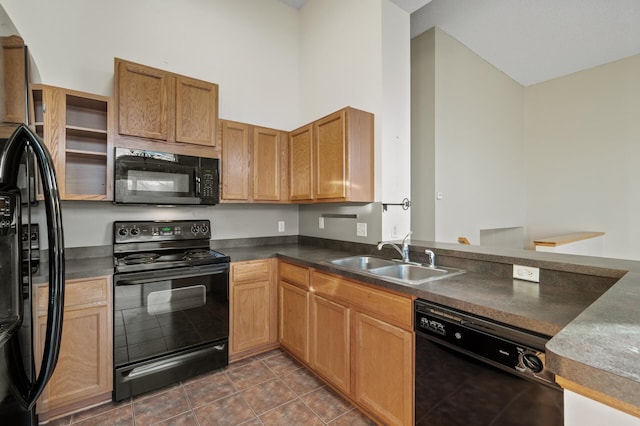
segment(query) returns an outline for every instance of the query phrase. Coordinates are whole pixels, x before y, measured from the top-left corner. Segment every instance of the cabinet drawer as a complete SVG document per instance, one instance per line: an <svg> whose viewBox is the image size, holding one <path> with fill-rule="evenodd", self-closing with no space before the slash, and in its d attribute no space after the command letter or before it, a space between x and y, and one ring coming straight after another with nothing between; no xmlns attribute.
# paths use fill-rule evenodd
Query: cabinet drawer
<svg viewBox="0 0 640 426"><path fill-rule="evenodd" d="M280 262L279 273L280 271L280 279L307 289L309 288L309 272L308 268L298 266L283 262Z"/></svg>
<svg viewBox="0 0 640 426"><path fill-rule="evenodd" d="M315 271L312 274L312 293L323 295L329 298L335 299L355 307L360 311L367 312L376 317L380 318L409 330L412 330L412 300L409 298L339 278L339 277Z"/></svg>
<svg viewBox="0 0 640 426"><path fill-rule="evenodd" d="M67 280L65 283L65 310L74 306L98 304L107 304L109 280L108 277L96 277L98 278ZM44 285L37 293L37 307L38 311L46 311L48 303L48 286Z"/></svg>
<svg viewBox="0 0 640 426"><path fill-rule="evenodd" d="M254 281L269 280L270 276L270 259L260 260L242 262L232 263L231 266L231 280L233 283Z"/></svg>

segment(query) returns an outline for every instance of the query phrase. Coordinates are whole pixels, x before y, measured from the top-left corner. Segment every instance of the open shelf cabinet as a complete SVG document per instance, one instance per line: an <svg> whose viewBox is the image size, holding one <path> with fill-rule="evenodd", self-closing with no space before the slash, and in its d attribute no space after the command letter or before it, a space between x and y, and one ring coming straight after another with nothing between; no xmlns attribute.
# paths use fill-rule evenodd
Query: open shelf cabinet
<svg viewBox="0 0 640 426"><path fill-rule="evenodd" d="M111 129L112 125L112 117L111 98L44 85L32 85L34 127L39 136L44 140L54 159L62 200L112 200L112 169L113 162Z"/></svg>

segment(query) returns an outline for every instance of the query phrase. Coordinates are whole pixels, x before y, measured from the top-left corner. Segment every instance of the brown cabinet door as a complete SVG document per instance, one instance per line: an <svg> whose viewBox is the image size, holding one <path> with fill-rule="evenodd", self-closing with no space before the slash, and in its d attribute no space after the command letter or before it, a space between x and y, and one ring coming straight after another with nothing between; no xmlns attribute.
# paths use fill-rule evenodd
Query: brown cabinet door
<svg viewBox="0 0 640 426"><path fill-rule="evenodd" d="M313 173L312 124L290 132L289 147L289 163L290 185L290 198L292 201L313 200Z"/></svg>
<svg viewBox="0 0 640 426"><path fill-rule="evenodd" d="M116 59L118 84L119 134L156 139L165 141L173 138L174 131L173 124L175 88L174 77L166 72L137 64Z"/></svg>
<svg viewBox="0 0 640 426"><path fill-rule="evenodd" d="M269 343L270 332L270 285L269 281L259 281L245 284L233 284L231 296L232 328L230 335L231 339L230 348L230 355L262 345Z"/></svg>
<svg viewBox="0 0 640 426"><path fill-rule="evenodd" d="M412 333L367 315L356 312L355 317L354 364L355 376L354 387L354 400L373 413L385 424L392 425L413 425L413 378L414 370L413 359L414 339Z"/></svg>
<svg viewBox="0 0 640 426"><path fill-rule="evenodd" d="M351 364L350 359L350 308L313 294L311 298L311 321L310 342L311 350L310 363L313 368L343 392L349 395L351 390L350 379Z"/></svg>
<svg viewBox="0 0 640 426"><path fill-rule="evenodd" d="M48 418L83 408L101 401L110 396L112 389L112 342L111 281L109 277L98 277L86 279L68 280L65 285L65 300L64 317L59 358L53 375L38 403L38 412L43 414L42 418ZM46 329L48 288L44 286L37 286L34 308L37 325L34 329L34 342L36 357L36 370L40 367Z"/></svg>
<svg viewBox="0 0 640 426"><path fill-rule="evenodd" d="M249 125L225 120L221 120L222 134L222 159L221 164L222 186L222 200L249 200L249 174L250 170L249 133Z"/></svg>
<svg viewBox="0 0 640 426"><path fill-rule="evenodd" d="M176 141L207 146L215 146L217 119L218 85L177 75L176 80Z"/></svg>
<svg viewBox="0 0 640 426"><path fill-rule="evenodd" d="M314 153L315 181L314 196L316 200L328 199L345 198L348 173L347 164L348 153L345 129L346 117L346 110L341 110L314 123Z"/></svg>
<svg viewBox="0 0 640 426"><path fill-rule="evenodd" d="M285 347L301 360L308 364L309 360L308 337L309 292L280 280L279 289L279 338L281 345Z"/></svg>
<svg viewBox="0 0 640 426"><path fill-rule="evenodd" d="M280 155L282 150L281 143L280 132L276 130L258 127L254 127L253 134L253 151L252 155L253 163L253 199L257 201L279 201L281 193L281 181L280 177L281 171Z"/></svg>

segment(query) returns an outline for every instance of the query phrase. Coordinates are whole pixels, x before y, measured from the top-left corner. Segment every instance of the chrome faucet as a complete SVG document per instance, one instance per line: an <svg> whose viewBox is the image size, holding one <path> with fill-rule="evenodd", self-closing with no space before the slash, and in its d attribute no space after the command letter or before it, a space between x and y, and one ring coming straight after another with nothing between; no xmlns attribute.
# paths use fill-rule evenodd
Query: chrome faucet
<svg viewBox="0 0 640 426"><path fill-rule="evenodd" d="M429 263L428 266L431 267L435 267L435 259L436 255L435 254L432 250L426 249L425 250L425 254L428 255L429 259Z"/></svg>
<svg viewBox="0 0 640 426"><path fill-rule="evenodd" d="M396 243L385 241L379 243L377 247L379 251L386 245L392 246L402 257L402 262L410 262L409 253L409 249L408 238L412 235L412 231L409 232L402 241L402 248L398 247Z"/></svg>

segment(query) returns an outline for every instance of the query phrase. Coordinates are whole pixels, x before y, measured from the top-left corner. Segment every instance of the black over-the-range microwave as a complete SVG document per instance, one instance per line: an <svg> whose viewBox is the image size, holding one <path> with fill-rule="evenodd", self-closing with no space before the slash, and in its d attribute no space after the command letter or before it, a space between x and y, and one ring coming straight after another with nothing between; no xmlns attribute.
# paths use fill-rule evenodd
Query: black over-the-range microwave
<svg viewBox="0 0 640 426"><path fill-rule="evenodd" d="M185 205L213 205L219 203L219 159L198 157L144 150L121 148L115 148L114 197L114 203L121 204Z"/></svg>

